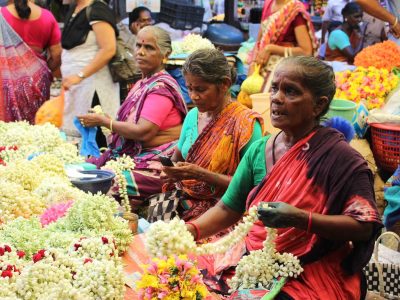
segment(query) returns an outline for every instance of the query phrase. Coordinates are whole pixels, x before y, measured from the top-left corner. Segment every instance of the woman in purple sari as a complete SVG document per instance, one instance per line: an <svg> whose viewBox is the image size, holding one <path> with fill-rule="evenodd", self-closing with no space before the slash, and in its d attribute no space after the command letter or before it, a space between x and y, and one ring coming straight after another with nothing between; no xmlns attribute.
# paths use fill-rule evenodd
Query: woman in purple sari
<svg viewBox="0 0 400 300"><path fill-rule="evenodd" d="M134 211L138 208L148 196L161 192L162 183L160 179L161 167L158 157L159 155L172 156L175 145L179 137L183 120L187 112L186 106L177 83L164 69L163 62L172 51L170 38L167 32L157 27L149 26L142 29L137 35L136 48L136 59L143 76L141 80L137 82L127 96L118 113L117 120L112 120L108 115L90 114L77 116L82 125L87 127L102 126L109 128L112 132L111 141L107 150L97 159L90 159L97 167L101 167L108 161L124 154L133 158L136 164L135 168L129 172L124 172L127 180L127 189ZM117 188L112 191L118 192Z"/></svg>

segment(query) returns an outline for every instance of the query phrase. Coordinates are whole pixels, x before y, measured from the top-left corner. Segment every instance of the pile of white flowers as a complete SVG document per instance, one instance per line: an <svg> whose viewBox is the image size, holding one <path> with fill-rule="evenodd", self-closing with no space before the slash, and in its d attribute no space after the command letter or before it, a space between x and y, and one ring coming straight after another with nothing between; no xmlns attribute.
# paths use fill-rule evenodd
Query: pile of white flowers
<svg viewBox="0 0 400 300"><path fill-rule="evenodd" d="M236 244L243 240L250 230L254 223L258 220L257 207L254 206L250 208L248 213L232 232L213 243L209 243L196 245L193 237L187 229L184 221L177 219L177 218L168 223L162 221L158 221L152 224L146 235L146 247L152 256L159 257L181 254L193 253L199 255L225 253ZM262 250L252 251L249 256L244 256L239 263L236 269L236 275L230 282L231 289L265 287L272 282L273 278L284 277L297 277L303 270L297 257L289 253L279 254L275 249L276 229L266 228L267 232L267 239L264 241Z"/></svg>
<svg viewBox="0 0 400 300"><path fill-rule="evenodd" d="M64 163L76 163L81 162L85 159L78 155L78 151L77 147L64 141L61 137L58 128L51 124L47 123L43 125L31 125L27 122L12 122L6 123L0 121L0 146L17 146L19 156L26 158L33 154L46 153L54 154L57 157Z"/></svg>
<svg viewBox="0 0 400 300"><path fill-rule="evenodd" d="M172 48L173 50L171 56L182 54L190 54L197 50L202 49L215 49L215 47L212 43L211 41L206 38L201 37L201 35L197 34L190 34L186 36L185 36L183 40L182 41L178 41L172 42Z"/></svg>
<svg viewBox="0 0 400 300"><path fill-rule="evenodd" d="M132 158L124 154L123 156L116 158L116 160L110 160L101 168L107 170L111 170L115 173L116 177L116 182L118 185L119 190L119 194L122 200L122 206L125 212L131 212L131 208L128 195L127 188L127 181L124 175L124 171L129 171L135 167L135 163Z"/></svg>
<svg viewBox="0 0 400 300"><path fill-rule="evenodd" d="M11 278L7 277L0 281L0 299L77 299L123 299L125 291L123 275L122 265L118 258L108 259L94 259L81 256L73 256L63 250L57 249L50 249L46 250L42 249L34 255L34 260L30 261L25 261L23 265L19 265L19 272L14 274ZM4 261L8 264L12 262Z"/></svg>

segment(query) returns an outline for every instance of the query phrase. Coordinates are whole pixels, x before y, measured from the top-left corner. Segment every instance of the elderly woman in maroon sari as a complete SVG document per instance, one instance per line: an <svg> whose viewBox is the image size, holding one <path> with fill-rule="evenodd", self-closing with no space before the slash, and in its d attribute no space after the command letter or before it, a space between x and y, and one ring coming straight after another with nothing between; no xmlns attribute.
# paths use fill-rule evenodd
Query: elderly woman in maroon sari
<svg viewBox="0 0 400 300"><path fill-rule="evenodd" d="M288 280L276 299L362 299L362 269L371 257L375 234L382 225L375 204L372 174L363 158L347 144L342 134L331 128L319 127L319 120L327 111L335 92L334 74L331 68L314 58L298 56L285 59L278 65L272 80L270 109L272 125L283 130L276 135L266 137L253 144L240 163L226 193L218 204L187 226L196 239L202 239L215 234L240 220L248 208L266 201L269 208L259 212L260 221L255 224L243 243L238 245L223 257L219 256L200 257L199 266L204 268L205 280L211 288L220 292L227 292L225 281L242 255L249 251L261 249L266 236L265 226L278 228L276 245L278 252L289 252L299 257L305 271L297 278Z"/></svg>
<svg viewBox="0 0 400 300"><path fill-rule="evenodd" d="M108 160L114 159L125 154L132 157L136 164L136 168L124 174L127 180L127 190L134 210L141 205L144 199L150 195L161 192L162 183L160 179L161 167L158 157L159 155L172 156L176 142L179 137L183 120L187 112L186 106L177 83L164 69L163 62L171 52L171 39L167 32L157 27L149 26L144 28L138 33L136 45L136 57L139 68L143 74L143 78L135 84L118 112L117 120L112 121L110 117L93 113L77 117L83 125L88 127L99 126L104 126L112 130L111 141L107 150L97 159L88 160L101 168Z"/></svg>

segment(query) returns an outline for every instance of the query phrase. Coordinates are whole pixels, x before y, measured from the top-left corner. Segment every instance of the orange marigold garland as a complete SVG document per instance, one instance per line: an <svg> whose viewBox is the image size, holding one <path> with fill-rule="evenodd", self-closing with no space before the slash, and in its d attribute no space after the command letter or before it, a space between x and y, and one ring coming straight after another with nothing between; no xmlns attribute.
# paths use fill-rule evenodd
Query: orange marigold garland
<svg viewBox="0 0 400 300"><path fill-rule="evenodd" d="M395 42L391 41L387 41L380 43L367 47L360 52L355 58L354 63L356 66L363 67L367 68L372 66L378 68L384 68L390 71L394 68L400 66L400 47Z"/></svg>

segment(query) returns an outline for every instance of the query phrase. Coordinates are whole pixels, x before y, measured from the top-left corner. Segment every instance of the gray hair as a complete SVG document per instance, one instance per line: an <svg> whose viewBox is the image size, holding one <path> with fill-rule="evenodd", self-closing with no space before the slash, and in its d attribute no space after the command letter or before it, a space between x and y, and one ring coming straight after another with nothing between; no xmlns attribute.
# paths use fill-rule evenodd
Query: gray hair
<svg viewBox="0 0 400 300"><path fill-rule="evenodd" d="M321 113L317 118L319 122L321 117L325 115L329 109L329 106L336 92L335 75L331 66L328 65L316 58L309 56L294 56L283 59L278 65L279 68L285 65L295 67L302 82L306 88L310 90L314 97L315 104L322 96L328 97L328 103Z"/></svg>
<svg viewBox="0 0 400 300"><path fill-rule="evenodd" d="M150 32L154 35L157 45L164 56L168 54L169 55L172 51L171 38L168 32L161 28L156 26L146 26L139 31L140 32L145 32L149 31Z"/></svg>
<svg viewBox="0 0 400 300"><path fill-rule="evenodd" d="M183 66L182 71L183 75L190 74L194 75L199 77L205 81L210 83L221 84L223 80L227 78L232 81L232 85L236 80L236 71L234 67L230 66L227 60L224 55L220 50L214 49L199 49L192 53L186 60Z"/></svg>

